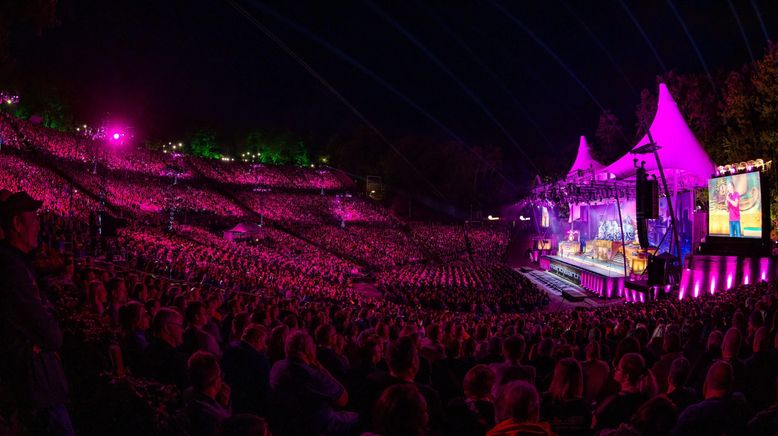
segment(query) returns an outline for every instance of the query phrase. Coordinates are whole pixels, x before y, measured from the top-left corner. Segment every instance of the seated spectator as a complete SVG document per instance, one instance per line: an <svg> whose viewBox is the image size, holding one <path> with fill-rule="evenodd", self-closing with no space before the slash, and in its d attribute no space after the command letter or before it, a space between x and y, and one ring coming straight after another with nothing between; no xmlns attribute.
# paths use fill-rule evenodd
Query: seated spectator
<svg viewBox="0 0 778 436"><path fill-rule="evenodd" d="M386 389L375 403L373 415L373 431L382 436L422 436L428 434L428 417L426 401L414 384L397 384Z"/></svg>
<svg viewBox="0 0 778 436"><path fill-rule="evenodd" d="M217 435L221 422L228 418L231 414L228 408L230 397L230 387L223 382L217 358L212 354L202 351L198 351L189 358L187 365L193 391L192 397L187 400L186 413L189 434L196 436L206 436Z"/></svg>
<svg viewBox="0 0 778 436"><path fill-rule="evenodd" d="M187 305L185 311L187 327L183 337L182 351L188 354L192 354L197 351L206 351L211 353L220 358L222 354L220 347L216 340L210 333L206 332L203 328L208 322L210 318L208 314L206 305L200 301L193 301Z"/></svg>
<svg viewBox="0 0 778 436"><path fill-rule="evenodd" d="M316 359L316 350L312 338L304 331L295 331L287 337L285 347L286 358L275 363L270 372L270 400L271 416L276 420L270 422L273 433L279 435L318 434L348 434L354 431L358 423L358 415L353 412L335 410L346 406L348 402L348 392Z"/></svg>
<svg viewBox="0 0 778 436"><path fill-rule="evenodd" d="M522 380L532 384L535 380L535 367L523 365L521 361L524 355L526 347L525 341L523 337L519 335L514 335L503 341L502 348L504 362L492 364L492 369L496 375L496 381L495 388L497 389L501 386L511 381Z"/></svg>
<svg viewBox="0 0 778 436"><path fill-rule="evenodd" d="M465 397L461 398L455 398L448 403L447 410L447 433L463 435L482 435L495 425L495 408L492 390L495 380L494 372L486 365L481 364L475 366L466 373L463 384Z"/></svg>
<svg viewBox="0 0 778 436"><path fill-rule="evenodd" d="M680 335L676 332L669 332L663 337L662 346L662 354L658 361L651 367L651 371L657 384L659 394L667 391L668 384L667 379L671 364L675 360L683 355L680 342Z"/></svg>
<svg viewBox="0 0 778 436"><path fill-rule="evenodd" d="M115 277L109 280L106 285L107 305L104 311L109 315L112 326L119 326L119 310L123 304L127 302L127 294L125 281L119 278Z"/></svg>
<svg viewBox="0 0 778 436"><path fill-rule="evenodd" d="M430 421L431 428L437 431L441 429L443 422L443 409L439 394L431 387L415 382L420 365L420 358L414 335L399 338L391 344L388 351L387 362L389 369L388 373L383 371L375 371L366 378L366 393L361 411L361 417L366 424L372 421L371 412L372 406L384 390L391 386L398 384L415 384L426 400Z"/></svg>
<svg viewBox="0 0 778 436"><path fill-rule="evenodd" d="M740 329L733 327L727 330L724 336L721 349L722 353L721 359L732 366L733 374L733 384L732 389L739 392L744 388L745 376L745 363L740 357L743 340L743 334Z"/></svg>
<svg viewBox="0 0 778 436"><path fill-rule="evenodd" d="M671 400L677 409L678 413L682 412L690 405L700 400L699 396L695 390L686 385L690 370L690 366L689 362L685 357L681 357L672 362L668 376L668 388L666 396Z"/></svg>
<svg viewBox="0 0 778 436"><path fill-rule="evenodd" d="M265 353L266 349L267 329L261 324L251 324L243 330L241 341L231 344L226 350L222 359L222 365L225 375L225 380L232 388L232 402L233 410L237 413L251 413L261 416L266 415L266 402L269 390L269 381L270 365Z"/></svg>
<svg viewBox="0 0 778 436"><path fill-rule="evenodd" d="M644 402L656 393L656 386L652 376L645 366L645 361L642 356L636 353L626 353L620 359L613 378L620 386L619 392L606 398L598 407L594 415L593 428L597 430L610 428L615 429L623 422L627 422L630 418Z"/></svg>
<svg viewBox="0 0 778 436"><path fill-rule="evenodd" d="M513 381L500 388L497 397L495 407L497 425L486 434L488 436L539 435L554 435L548 423L539 421L540 411L540 399L536 388L531 384L524 381Z"/></svg>
<svg viewBox="0 0 778 436"><path fill-rule="evenodd" d="M672 402L666 396L657 396L644 403L632 417L630 420L629 427L641 436L663 436L669 434L677 422L678 414L677 410Z"/></svg>
<svg viewBox="0 0 778 436"><path fill-rule="evenodd" d="M703 384L709 368L715 361L721 358L721 347L723 339L723 333L718 330L713 330L708 336L706 343L705 351L697 358L696 362L693 362L692 371L688 385L699 392Z"/></svg>
<svg viewBox="0 0 778 436"><path fill-rule="evenodd" d="M765 327L759 327L754 334L752 349L752 354L745 362L745 373L744 392L748 393L747 397L751 406L756 410L760 410L766 407L773 401L775 392L773 388L766 380L773 380L778 372L778 368L774 367L774 361L772 357L772 351L769 346L770 338L769 330Z"/></svg>
<svg viewBox="0 0 778 436"><path fill-rule="evenodd" d="M600 359L601 355L601 345L597 342L591 342L585 347L586 359L581 364L584 382L584 399L586 403L590 405L594 403L608 379L610 373L610 369L607 362Z"/></svg>
<svg viewBox="0 0 778 436"><path fill-rule="evenodd" d="M745 432L748 415L747 405L744 397L740 394L732 391L734 372L732 366L724 361L717 361L710 368L707 375L703 391L704 397L703 401L689 406L680 416L672 434L681 435L698 434L702 435L713 434L741 434Z"/></svg>
<svg viewBox="0 0 778 436"><path fill-rule="evenodd" d="M154 318L151 326L152 338L143 356L143 371L144 375L159 382L167 384L174 384L183 390L188 385L186 366L186 356L177 349L183 342L183 317L177 312L168 308L160 308Z"/></svg>
<svg viewBox="0 0 778 436"><path fill-rule="evenodd" d="M7 412L7 407L11 407L27 431L33 434L73 435L74 431L65 405L68 389L64 371L58 353L63 343L63 335L51 304L37 282L35 272L30 262L30 254L36 249L41 225L36 211L43 205L24 192L18 192L7 197L0 207L0 223L5 239L0 242L0 334L0 392L2 396L2 412Z"/></svg>
<svg viewBox="0 0 778 436"><path fill-rule="evenodd" d="M315 337L317 346L316 353L317 360L337 379L342 382L349 367L348 359L344 356L336 352L333 348L335 344L337 333L333 325L327 324L323 324L316 328Z"/></svg>
<svg viewBox="0 0 778 436"><path fill-rule="evenodd" d="M142 359L148 345L148 341L146 337L146 331L149 327L149 317L144 305L136 301L130 301L121 307L119 311L119 316L120 326L122 331L120 340L120 344L124 364L134 373L138 374L142 372Z"/></svg>
<svg viewBox="0 0 778 436"><path fill-rule="evenodd" d="M560 435L581 434L587 434L591 425L591 410L589 406L583 399L583 383L581 366L574 358L564 358L557 362L553 375L549 391L544 394L542 400L541 419L550 422L552 430Z"/></svg>
<svg viewBox="0 0 778 436"><path fill-rule="evenodd" d="M551 354L554 352L554 341L550 338L543 338L534 349L535 355L529 363L536 371L535 385L541 392L548 391L555 368L555 361Z"/></svg>

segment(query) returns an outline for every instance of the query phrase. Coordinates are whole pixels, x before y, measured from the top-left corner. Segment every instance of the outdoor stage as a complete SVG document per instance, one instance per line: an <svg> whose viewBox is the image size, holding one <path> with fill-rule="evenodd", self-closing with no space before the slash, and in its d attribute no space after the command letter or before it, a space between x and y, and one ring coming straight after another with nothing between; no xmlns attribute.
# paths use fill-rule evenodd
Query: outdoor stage
<svg viewBox="0 0 778 436"><path fill-rule="evenodd" d="M545 255L540 257L540 267L553 273L593 293L598 297L609 298L622 297L624 285L627 278L622 267L618 268L614 262L607 262L581 256L573 258L553 255Z"/></svg>

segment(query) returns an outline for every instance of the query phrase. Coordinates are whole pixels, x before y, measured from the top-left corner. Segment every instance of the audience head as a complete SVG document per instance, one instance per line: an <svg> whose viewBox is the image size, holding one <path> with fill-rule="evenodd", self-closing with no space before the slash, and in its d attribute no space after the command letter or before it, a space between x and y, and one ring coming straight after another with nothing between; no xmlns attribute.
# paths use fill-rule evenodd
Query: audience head
<svg viewBox="0 0 778 436"><path fill-rule="evenodd" d="M412 337L407 336L399 338L391 344L388 350L388 356L387 361L391 374L399 378L409 381L413 380L415 377L420 365L418 350Z"/></svg>
<svg viewBox="0 0 778 436"><path fill-rule="evenodd" d="M481 399L490 397L496 378L494 371L487 365L479 364L470 369L466 374L463 383L463 389L466 396L472 399Z"/></svg>
<svg viewBox="0 0 778 436"><path fill-rule="evenodd" d="M506 360L512 362L519 362L522 358L525 352L526 346L523 336L519 335L514 335L504 340L502 345L503 351L503 355Z"/></svg>
<svg viewBox="0 0 778 436"><path fill-rule="evenodd" d="M734 373L731 365L725 361L719 360L712 364L707 373L703 388L703 393L705 398L717 398L726 396L730 392L733 382Z"/></svg>
<svg viewBox="0 0 778 436"><path fill-rule="evenodd" d="M615 371L614 378L621 386L622 391L635 392L644 394L653 395L656 391L656 386L653 378L647 368L643 357L637 353L627 353L621 357Z"/></svg>
<svg viewBox="0 0 778 436"><path fill-rule="evenodd" d="M663 436L671 433L676 423L678 417L678 413L675 405L665 396L655 396L643 404L635 413L630 420L630 424L643 436Z"/></svg>
<svg viewBox="0 0 778 436"><path fill-rule="evenodd" d="M679 357L672 362L668 376L668 382L670 386L679 389L685 387L690 371L690 361L684 357Z"/></svg>
<svg viewBox="0 0 778 436"><path fill-rule="evenodd" d="M222 386L221 370L216 356L208 352L202 351L196 351L188 360L187 366L192 387L198 392L214 398Z"/></svg>
<svg viewBox="0 0 778 436"><path fill-rule="evenodd" d="M662 350L664 354L680 352L681 350L681 341L679 333L675 331L671 331L664 336L663 341Z"/></svg>
<svg viewBox="0 0 778 436"><path fill-rule="evenodd" d="M742 333L740 329L733 327L728 330L723 339L722 348L722 358L725 360L730 360L735 358L739 355L742 341Z"/></svg>
<svg viewBox="0 0 778 436"><path fill-rule="evenodd" d="M601 348L599 342L591 342L585 347L586 358L588 361L592 361L599 360L601 356Z"/></svg>
<svg viewBox="0 0 778 436"><path fill-rule="evenodd" d="M708 336L706 343L706 350L712 352L721 351L721 347L723 340L723 334L718 330L713 330Z"/></svg>
<svg viewBox="0 0 778 436"><path fill-rule="evenodd" d="M768 350L770 345L770 333L767 327L762 326L758 328L755 333L753 341L752 350L754 353L758 353L763 352Z"/></svg>
<svg viewBox="0 0 778 436"><path fill-rule="evenodd" d="M288 335L285 341L285 353L287 358L300 360L307 364L310 364L316 361L316 349L313 340L308 333L303 330L298 330Z"/></svg>
<svg viewBox="0 0 778 436"><path fill-rule="evenodd" d="M204 326L207 322L208 318L206 307L202 301L197 300L191 302L186 305L185 316L185 320L188 325L196 327L200 327Z"/></svg>
<svg viewBox="0 0 778 436"><path fill-rule="evenodd" d="M583 395L583 378L581 366L575 358L563 358L557 362L549 389L549 393L556 401L566 401L581 398Z"/></svg>
<svg viewBox="0 0 778 436"><path fill-rule="evenodd" d="M250 345L258 351L263 352L267 349L267 339L268 331L262 324L249 324L243 331L241 338L242 340Z"/></svg>
<svg viewBox="0 0 778 436"><path fill-rule="evenodd" d="M373 410L373 423L374 429L379 435L386 436L421 435L426 434L428 421L427 403L415 385L402 383L393 385L385 390L375 403Z"/></svg>
<svg viewBox="0 0 778 436"><path fill-rule="evenodd" d="M24 253L28 253L37 247L40 228L40 221L37 214L43 203L30 197L26 192L17 192L7 197L0 205L0 225L5 239L11 245L15 247Z"/></svg>
<svg viewBox="0 0 778 436"><path fill-rule="evenodd" d="M157 311L152 322L152 334L156 337L166 342L173 347L179 347L183 342L183 318L179 313L172 309L168 308L162 308Z"/></svg>
<svg viewBox="0 0 778 436"><path fill-rule="evenodd" d="M335 341L336 333L334 326L327 324L322 324L316 328L315 333L314 333L317 345L323 347L332 347Z"/></svg>
<svg viewBox="0 0 778 436"><path fill-rule="evenodd" d="M495 415L498 422L512 419L518 422L538 422L540 411L540 399L536 388L532 384L522 381L513 381L504 386L499 389L495 405Z"/></svg>

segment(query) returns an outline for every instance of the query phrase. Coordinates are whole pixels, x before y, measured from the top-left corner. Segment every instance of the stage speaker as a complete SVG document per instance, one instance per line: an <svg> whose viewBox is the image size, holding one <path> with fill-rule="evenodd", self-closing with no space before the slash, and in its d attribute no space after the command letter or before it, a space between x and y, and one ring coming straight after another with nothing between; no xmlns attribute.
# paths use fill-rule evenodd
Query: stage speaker
<svg viewBox="0 0 778 436"><path fill-rule="evenodd" d="M658 183L656 179L655 179L645 181L642 200L643 204L644 215L646 219L657 219L659 216Z"/></svg>
<svg viewBox="0 0 778 436"><path fill-rule="evenodd" d="M636 184L636 214L639 220L642 217L646 219L657 219L659 215L658 184L656 180L647 180L644 175L643 177L637 177Z"/></svg>
<svg viewBox="0 0 778 436"><path fill-rule="evenodd" d="M659 255L650 257L647 268L648 276L648 286L661 285L677 282L676 278L678 266L678 261L676 257L667 253L664 253Z"/></svg>
<svg viewBox="0 0 778 436"><path fill-rule="evenodd" d="M650 188L647 178L647 172L641 165L636 172L636 210L637 232L638 240L641 248L646 249L649 247L647 222L647 207L648 205L647 198L650 198L648 191Z"/></svg>
<svg viewBox="0 0 778 436"><path fill-rule="evenodd" d="M649 248L648 231L647 221L644 217L638 216L637 221L637 234L639 243L642 249L646 249Z"/></svg>

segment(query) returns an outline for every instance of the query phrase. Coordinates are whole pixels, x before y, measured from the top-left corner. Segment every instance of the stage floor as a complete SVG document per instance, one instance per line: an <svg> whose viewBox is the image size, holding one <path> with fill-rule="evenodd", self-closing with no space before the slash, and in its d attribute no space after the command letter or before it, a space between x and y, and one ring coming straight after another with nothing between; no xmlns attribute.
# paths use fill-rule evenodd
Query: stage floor
<svg viewBox="0 0 778 436"><path fill-rule="evenodd" d="M574 257L576 258L563 257L555 255L546 255L545 257L582 269L590 271L594 273L609 277L627 277L624 273L623 265L618 265L612 262L607 262L585 257Z"/></svg>
<svg viewBox="0 0 778 436"><path fill-rule="evenodd" d="M529 271L514 269L521 273L541 289L545 291L551 299L551 303L546 310L552 312L580 308L593 308L604 307L622 303L621 299L606 299L598 298L596 294L590 292L550 272L541 270L533 270ZM573 289L589 296L581 301L569 301L563 297L562 291Z"/></svg>

